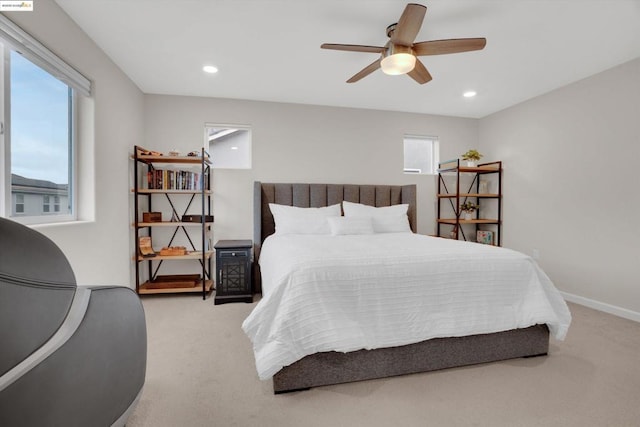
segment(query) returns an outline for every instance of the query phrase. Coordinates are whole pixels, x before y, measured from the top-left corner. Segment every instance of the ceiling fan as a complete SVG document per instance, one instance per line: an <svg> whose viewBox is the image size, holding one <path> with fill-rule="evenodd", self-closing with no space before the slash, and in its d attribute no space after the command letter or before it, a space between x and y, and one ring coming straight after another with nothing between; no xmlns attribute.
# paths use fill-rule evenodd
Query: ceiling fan
<svg viewBox="0 0 640 427"><path fill-rule="evenodd" d="M415 38L420 30L427 8L422 5L410 3L406 7L397 23L389 25L386 32L390 40L383 47L375 46L340 44L322 44L320 48L337 50L373 53L379 53L381 57L357 73L346 82L351 83L356 82L380 68L387 74L392 75L407 74L421 85L433 79L424 65L416 56L436 55L465 52L484 49L486 42L486 38L471 38L425 41L414 43Z"/></svg>

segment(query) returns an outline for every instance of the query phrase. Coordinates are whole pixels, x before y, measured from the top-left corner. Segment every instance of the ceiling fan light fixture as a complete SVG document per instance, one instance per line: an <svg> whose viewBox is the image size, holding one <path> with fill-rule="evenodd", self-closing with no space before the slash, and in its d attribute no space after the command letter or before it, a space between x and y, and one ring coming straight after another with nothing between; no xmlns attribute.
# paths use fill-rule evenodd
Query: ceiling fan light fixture
<svg viewBox="0 0 640 427"><path fill-rule="evenodd" d="M436 40L416 42L415 40L421 28L426 12L426 6L414 3L408 3L397 22L388 26L386 33L389 41L383 46L323 43L320 48L354 52L377 53L381 54L380 58L364 68L347 80L347 83L354 83L381 68L386 75L399 75L406 74L419 84L424 84L432 80L432 76L418 57L430 55L438 55L482 50L486 44L486 38L463 38Z"/></svg>
<svg viewBox="0 0 640 427"><path fill-rule="evenodd" d="M415 66L416 61L416 57L409 53L397 53L389 56L384 57L381 62L381 67L383 72L388 75L400 75L405 74L413 70Z"/></svg>

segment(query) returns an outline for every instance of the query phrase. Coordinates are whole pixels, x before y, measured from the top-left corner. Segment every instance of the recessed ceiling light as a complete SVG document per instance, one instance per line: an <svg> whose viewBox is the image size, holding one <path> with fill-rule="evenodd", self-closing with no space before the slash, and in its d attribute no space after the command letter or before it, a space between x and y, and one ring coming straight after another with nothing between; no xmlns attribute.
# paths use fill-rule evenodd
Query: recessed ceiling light
<svg viewBox="0 0 640 427"><path fill-rule="evenodd" d="M237 150L240 148L236 146L232 146L231 148L230 146L231 150Z"/></svg>
<svg viewBox="0 0 640 427"><path fill-rule="evenodd" d="M475 97L477 93L474 91L466 91L468 92L464 92L463 95L464 97L469 98Z"/></svg>
<svg viewBox="0 0 640 427"><path fill-rule="evenodd" d="M212 73L210 74L216 73L218 72L218 68L214 66L208 65L207 65L203 67L203 71L207 73Z"/></svg>

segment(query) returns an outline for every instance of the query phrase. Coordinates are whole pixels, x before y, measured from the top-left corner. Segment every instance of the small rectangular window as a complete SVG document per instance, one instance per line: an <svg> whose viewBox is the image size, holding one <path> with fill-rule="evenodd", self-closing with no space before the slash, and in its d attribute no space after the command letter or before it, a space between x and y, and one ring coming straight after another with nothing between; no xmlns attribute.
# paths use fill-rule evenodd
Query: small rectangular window
<svg viewBox="0 0 640 427"><path fill-rule="evenodd" d="M251 169L252 165L251 152L252 148L251 141L251 127L244 125L227 125L205 124L205 146L208 147L212 158L212 166L216 169Z"/></svg>
<svg viewBox="0 0 640 427"><path fill-rule="evenodd" d="M411 174L433 174L437 173L437 167L439 160L439 146L437 137L426 136L404 135L404 173Z"/></svg>
<svg viewBox="0 0 640 427"><path fill-rule="evenodd" d="M24 203L24 194L15 194L15 213L20 214L25 212Z"/></svg>

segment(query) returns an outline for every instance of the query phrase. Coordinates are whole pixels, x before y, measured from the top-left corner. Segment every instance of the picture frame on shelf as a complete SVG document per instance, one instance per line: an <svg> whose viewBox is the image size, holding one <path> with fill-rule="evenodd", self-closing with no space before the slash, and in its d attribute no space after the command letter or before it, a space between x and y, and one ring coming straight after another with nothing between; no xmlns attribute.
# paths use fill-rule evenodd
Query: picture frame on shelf
<svg viewBox="0 0 640 427"><path fill-rule="evenodd" d="M494 233L493 231L483 230L478 230L476 234L477 234L476 239L477 243L493 245L495 245L494 240Z"/></svg>

